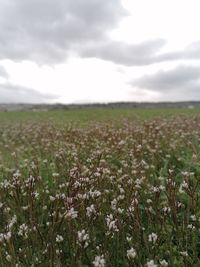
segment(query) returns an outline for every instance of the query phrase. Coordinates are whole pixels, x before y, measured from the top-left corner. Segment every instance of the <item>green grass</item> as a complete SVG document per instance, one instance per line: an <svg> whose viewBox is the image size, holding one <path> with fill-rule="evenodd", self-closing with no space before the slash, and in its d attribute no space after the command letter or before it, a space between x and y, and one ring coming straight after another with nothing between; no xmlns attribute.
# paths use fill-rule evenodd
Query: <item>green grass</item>
<svg viewBox="0 0 200 267"><path fill-rule="evenodd" d="M50 121L66 123L72 122L73 123L85 123L93 121L105 121L110 120L117 121L123 119L143 119L141 120L147 119L151 119L157 117L169 117L179 115L196 115L200 114L200 108L191 109L185 108L148 108L144 109L138 108L118 108L114 109L106 108L99 108L93 109L78 109L62 111L46 111L48 112L43 111L33 112L29 111L25 112L24 111L16 112L0 112L0 122L12 122L17 121L21 122L28 121Z"/></svg>

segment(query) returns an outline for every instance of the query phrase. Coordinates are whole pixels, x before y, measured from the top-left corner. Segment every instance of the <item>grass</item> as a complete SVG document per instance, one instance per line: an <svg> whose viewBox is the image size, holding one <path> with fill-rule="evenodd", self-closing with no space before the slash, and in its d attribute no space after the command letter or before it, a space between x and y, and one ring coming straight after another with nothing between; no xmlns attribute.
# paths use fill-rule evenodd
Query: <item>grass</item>
<svg viewBox="0 0 200 267"><path fill-rule="evenodd" d="M17 112L0 112L0 121L11 122L15 121L22 122L31 120L32 121L51 121L65 123L65 122L70 123L68 122L76 123L74 122L82 123L86 123L92 121L104 121L111 120L118 121L122 119L149 119L162 116L163 117L169 117L177 115L194 115L200 113L200 108L191 109L185 108L175 108L171 109L163 108L152 108L140 109L142 108L133 109L129 108L125 109L95 108L89 109L78 109L62 111L53 111L45 112L41 111L31 112L25 112L21 111Z"/></svg>
<svg viewBox="0 0 200 267"><path fill-rule="evenodd" d="M168 266L179 267L200 266L200 118L198 109L95 109L91 110L74 110L50 112L18 112L0 113L0 257L0 266L23 267L35 266L108 267L151 267Z"/></svg>

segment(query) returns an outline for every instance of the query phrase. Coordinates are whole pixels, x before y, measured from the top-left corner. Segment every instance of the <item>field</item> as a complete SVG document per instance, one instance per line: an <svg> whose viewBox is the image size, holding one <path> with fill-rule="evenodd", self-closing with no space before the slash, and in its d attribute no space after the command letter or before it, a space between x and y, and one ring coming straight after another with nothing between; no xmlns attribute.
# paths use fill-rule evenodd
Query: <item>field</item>
<svg viewBox="0 0 200 267"><path fill-rule="evenodd" d="M126 267L200 267L200 109L84 109L78 110L43 112L0 112L0 267Z"/></svg>

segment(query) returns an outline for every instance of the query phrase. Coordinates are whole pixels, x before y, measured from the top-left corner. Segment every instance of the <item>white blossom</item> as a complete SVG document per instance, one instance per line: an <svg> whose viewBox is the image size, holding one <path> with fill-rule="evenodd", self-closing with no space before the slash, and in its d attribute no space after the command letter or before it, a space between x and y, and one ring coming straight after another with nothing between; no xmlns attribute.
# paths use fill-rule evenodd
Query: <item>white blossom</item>
<svg viewBox="0 0 200 267"><path fill-rule="evenodd" d="M154 260L151 260L147 262L146 265L148 267L157 267L157 264L155 264Z"/></svg>
<svg viewBox="0 0 200 267"><path fill-rule="evenodd" d="M64 238L60 235L57 235L56 238L56 242L59 243L63 242Z"/></svg>
<svg viewBox="0 0 200 267"><path fill-rule="evenodd" d="M84 246L85 249L88 245L89 237L89 236L87 232L86 233L85 229L84 229L80 231L78 231L78 242L79 244Z"/></svg>
<svg viewBox="0 0 200 267"><path fill-rule="evenodd" d="M102 256L96 256L93 262L94 267L105 267L106 262L105 261L104 255L100 255Z"/></svg>
<svg viewBox="0 0 200 267"><path fill-rule="evenodd" d="M134 259L136 256L136 252L134 248L130 248L132 249L127 250L127 255L128 259Z"/></svg>
<svg viewBox="0 0 200 267"><path fill-rule="evenodd" d="M149 242L155 243L156 242L158 237L156 233L151 233L148 237Z"/></svg>

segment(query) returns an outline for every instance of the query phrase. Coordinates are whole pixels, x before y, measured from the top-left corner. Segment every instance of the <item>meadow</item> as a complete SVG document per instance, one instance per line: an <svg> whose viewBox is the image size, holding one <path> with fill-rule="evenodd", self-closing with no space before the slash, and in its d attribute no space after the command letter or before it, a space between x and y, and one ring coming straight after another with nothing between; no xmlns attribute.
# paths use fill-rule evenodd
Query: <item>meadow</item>
<svg viewBox="0 0 200 267"><path fill-rule="evenodd" d="M42 112L0 112L0 267L130 267L200 267L200 109L83 109L77 110Z"/></svg>

